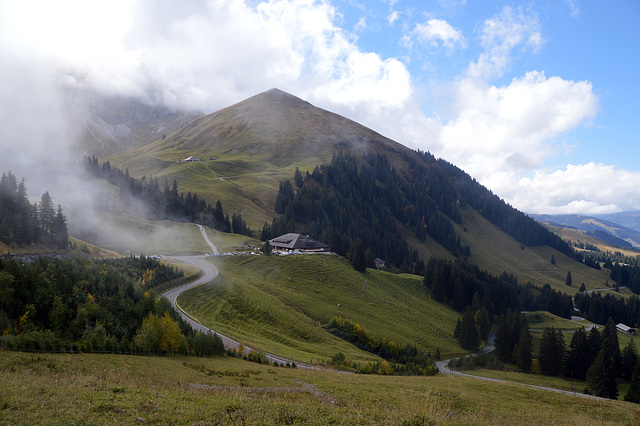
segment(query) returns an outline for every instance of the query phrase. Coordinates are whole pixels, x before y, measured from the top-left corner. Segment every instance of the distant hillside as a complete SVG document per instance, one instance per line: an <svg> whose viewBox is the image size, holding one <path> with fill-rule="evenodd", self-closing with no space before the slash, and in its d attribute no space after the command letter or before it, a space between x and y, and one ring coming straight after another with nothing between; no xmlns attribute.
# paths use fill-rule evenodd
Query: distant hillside
<svg viewBox="0 0 640 426"><path fill-rule="evenodd" d="M600 215L596 215L598 218L612 222L635 231L640 232L640 211L632 211L628 212L622 212L607 214Z"/></svg>
<svg viewBox="0 0 640 426"><path fill-rule="evenodd" d="M610 221L591 216L577 215L536 215L532 214L531 217L541 222L556 226L568 227L587 232L589 236L593 237L604 242L615 245L622 248L640 248L640 232ZM624 217L622 213L620 216L612 215L608 215L611 217Z"/></svg>

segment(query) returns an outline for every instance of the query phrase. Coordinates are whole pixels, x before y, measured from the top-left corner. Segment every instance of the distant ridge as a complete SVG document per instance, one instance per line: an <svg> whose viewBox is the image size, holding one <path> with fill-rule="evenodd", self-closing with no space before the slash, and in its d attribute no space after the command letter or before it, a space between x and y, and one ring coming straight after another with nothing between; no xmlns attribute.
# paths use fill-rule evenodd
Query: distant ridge
<svg viewBox="0 0 640 426"><path fill-rule="evenodd" d="M628 228L616 223L592 216L582 215L541 215L531 214L530 216L542 223L547 223L553 226L570 227L581 231L588 232L590 236L600 240L606 242L625 248L629 247L640 248L640 232Z"/></svg>

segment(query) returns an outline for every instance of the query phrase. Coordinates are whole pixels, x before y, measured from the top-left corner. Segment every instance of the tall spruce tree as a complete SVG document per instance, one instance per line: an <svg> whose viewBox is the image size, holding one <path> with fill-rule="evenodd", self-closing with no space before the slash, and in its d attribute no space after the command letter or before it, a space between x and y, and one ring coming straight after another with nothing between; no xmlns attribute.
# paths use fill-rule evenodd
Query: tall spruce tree
<svg viewBox="0 0 640 426"><path fill-rule="evenodd" d="M361 239L357 238L355 242L352 250L351 257L351 262L354 269L359 272L366 272L366 259L364 245Z"/></svg>
<svg viewBox="0 0 640 426"><path fill-rule="evenodd" d="M631 380L634 370L638 360L638 356L634 342L631 340L627 345L622 352L621 369L621 377L626 380Z"/></svg>
<svg viewBox="0 0 640 426"><path fill-rule="evenodd" d="M531 372L532 364L533 360L532 359L532 338L530 333L526 324L524 324L520 332L520 338L518 343L514 351L516 360L516 365L518 369L522 371L527 373Z"/></svg>
<svg viewBox="0 0 640 426"><path fill-rule="evenodd" d="M66 248L68 244L68 232L66 218L64 214L60 205L58 205L58 209L52 225L52 238L55 244L60 248Z"/></svg>
<svg viewBox="0 0 640 426"><path fill-rule="evenodd" d="M622 356L620 348L617 329L614 321L612 317L609 317L604 329L603 336L603 344L608 344L610 347L610 351L612 355L613 365L616 377L621 377L622 369Z"/></svg>
<svg viewBox="0 0 640 426"><path fill-rule="evenodd" d="M628 392L625 396L625 401L632 402L640 405L640 361L638 361L635 366L633 372Z"/></svg>
<svg viewBox="0 0 640 426"><path fill-rule="evenodd" d="M468 308L463 315L460 325L458 336L458 341L462 348L469 350L473 350L478 348L479 344L479 337L475 322L474 316L473 312Z"/></svg>
<svg viewBox="0 0 640 426"><path fill-rule="evenodd" d="M571 374L571 377L578 379L584 380L589 366L591 362L589 355L589 348L587 332L583 329L579 329L574 332L569 346L569 350L566 365L566 375Z"/></svg>
<svg viewBox="0 0 640 426"><path fill-rule="evenodd" d="M49 234L51 232L53 225L55 216L55 212L52 199L48 191L41 196L41 200L39 206L39 217L42 229Z"/></svg>
<svg viewBox="0 0 640 426"><path fill-rule="evenodd" d="M538 358L542 374L549 375L558 375L562 373L564 367L565 353L565 345L561 330L551 327L545 329L540 344Z"/></svg>
<svg viewBox="0 0 640 426"><path fill-rule="evenodd" d="M617 399L618 391L614 363L614 356L609 337L605 337L603 344L595 360L588 370L587 375L587 388L590 393L597 396L613 399Z"/></svg>

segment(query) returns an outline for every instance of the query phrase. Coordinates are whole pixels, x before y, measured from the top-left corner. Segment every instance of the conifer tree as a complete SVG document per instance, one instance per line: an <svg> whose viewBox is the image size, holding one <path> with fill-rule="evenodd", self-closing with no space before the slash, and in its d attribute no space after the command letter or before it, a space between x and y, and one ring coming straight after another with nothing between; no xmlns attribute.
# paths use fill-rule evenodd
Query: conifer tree
<svg viewBox="0 0 640 426"><path fill-rule="evenodd" d="M603 336L603 344L609 344L610 348L609 347L613 362L613 366L615 373L615 377L620 377L622 372L622 356L620 348L617 329L614 321L612 317L609 317L604 329Z"/></svg>
<svg viewBox="0 0 640 426"><path fill-rule="evenodd" d="M589 350L587 332L583 329L579 329L574 332L570 343L570 348L568 354L566 366L566 374L578 379L585 379L587 370L591 362L589 355Z"/></svg>
<svg viewBox="0 0 640 426"><path fill-rule="evenodd" d="M458 341L462 348L469 350L477 349L479 345L479 337L474 318L473 312L469 309L467 309L464 314L462 319L460 323L460 327L458 335Z"/></svg>
<svg viewBox="0 0 640 426"><path fill-rule="evenodd" d="M568 271L566 279L566 285L568 286L572 286L572 278L571 273L572 272Z"/></svg>
<svg viewBox="0 0 640 426"><path fill-rule="evenodd" d="M518 369L522 371L527 373L531 372L532 362L532 339L530 333L526 324L525 323L521 329L520 338L515 350L516 356L516 364Z"/></svg>
<svg viewBox="0 0 640 426"><path fill-rule="evenodd" d="M52 199L48 191L42 195L41 200L39 206L39 216L42 229L46 232L50 234L53 224L55 215L55 211L53 205Z"/></svg>
<svg viewBox="0 0 640 426"><path fill-rule="evenodd" d="M634 342L631 340L627 345L622 352L621 368L621 372L620 376L624 379L629 380L631 379L636 365L638 360L638 356Z"/></svg>
<svg viewBox="0 0 640 426"><path fill-rule="evenodd" d="M544 330L539 350L538 358L542 374L549 375L559 375L562 371L564 366L565 354L564 338L563 338L561 330L551 327Z"/></svg>
<svg viewBox="0 0 640 426"><path fill-rule="evenodd" d="M605 398L617 399L618 392L613 357L613 352L611 348L611 343L609 337L606 337L598 354L595 360L587 372L587 388L590 393Z"/></svg>
<svg viewBox="0 0 640 426"><path fill-rule="evenodd" d="M60 205L58 205L58 210L53 222L52 231L52 237L56 245L60 248L66 248L68 244L68 232L66 220L66 217L63 213L62 209Z"/></svg>
<svg viewBox="0 0 640 426"><path fill-rule="evenodd" d="M366 259L364 245L361 239L357 238L355 242L351 255L351 262L354 269L359 272L366 272Z"/></svg>
<svg viewBox="0 0 640 426"><path fill-rule="evenodd" d="M640 361L636 363L634 368L628 392L625 396L625 401L632 402L638 404L640 403Z"/></svg>

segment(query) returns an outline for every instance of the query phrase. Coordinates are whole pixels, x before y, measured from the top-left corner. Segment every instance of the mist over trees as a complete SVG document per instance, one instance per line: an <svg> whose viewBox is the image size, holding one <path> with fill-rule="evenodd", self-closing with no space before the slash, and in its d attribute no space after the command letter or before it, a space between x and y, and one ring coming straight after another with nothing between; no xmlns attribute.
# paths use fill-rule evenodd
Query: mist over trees
<svg viewBox="0 0 640 426"><path fill-rule="evenodd" d="M92 176L105 180L121 189L120 196L125 206L132 208L141 207L141 213L146 219L155 220L169 220L195 222L225 232L252 236L253 232L248 228L245 221L240 214L233 213L231 218L223 212L222 203L218 200L213 207L196 194L179 192L177 180L170 185L166 179L161 187L159 179L145 176L138 180L129 175L128 170L124 172L118 168L112 167L108 161L102 164L94 157L84 157L83 163L86 171Z"/></svg>
<svg viewBox="0 0 640 426"><path fill-rule="evenodd" d="M57 247L63 249L68 246L68 234L66 218L60 204L56 209L49 193L45 192L41 197L40 202L31 204L28 198L26 185L24 178L18 183L17 179L10 171L0 177L0 241L8 245L23 245L43 243L53 243Z"/></svg>

